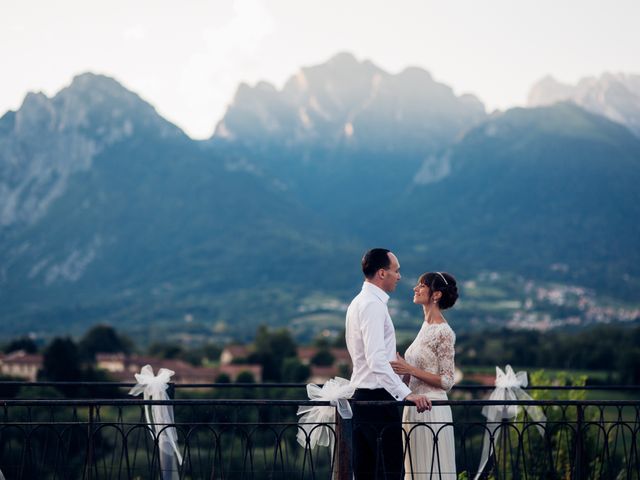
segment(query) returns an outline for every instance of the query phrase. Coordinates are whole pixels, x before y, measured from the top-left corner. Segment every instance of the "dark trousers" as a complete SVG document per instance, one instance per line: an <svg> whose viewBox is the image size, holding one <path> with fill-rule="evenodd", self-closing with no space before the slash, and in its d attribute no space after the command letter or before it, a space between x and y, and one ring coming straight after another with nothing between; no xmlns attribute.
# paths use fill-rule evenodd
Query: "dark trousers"
<svg viewBox="0 0 640 480"><path fill-rule="evenodd" d="M403 454L401 414L399 409L396 405L382 406L360 406L353 404L353 466L356 480L385 479L396 480L403 478ZM396 401L385 389L357 389L353 397L354 400L373 401Z"/></svg>

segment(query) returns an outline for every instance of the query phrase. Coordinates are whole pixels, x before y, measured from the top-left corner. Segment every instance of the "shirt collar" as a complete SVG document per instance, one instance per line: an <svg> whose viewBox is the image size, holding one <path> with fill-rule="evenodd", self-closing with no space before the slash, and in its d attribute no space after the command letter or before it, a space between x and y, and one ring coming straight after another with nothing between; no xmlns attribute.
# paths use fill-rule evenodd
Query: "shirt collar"
<svg viewBox="0 0 640 480"><path fill-rule="evenodd" d="M373 294L380 299L383 303L387 304L390 297L386 292L377 286L372 283L365 281L363 284L362 290Z"/></svg>

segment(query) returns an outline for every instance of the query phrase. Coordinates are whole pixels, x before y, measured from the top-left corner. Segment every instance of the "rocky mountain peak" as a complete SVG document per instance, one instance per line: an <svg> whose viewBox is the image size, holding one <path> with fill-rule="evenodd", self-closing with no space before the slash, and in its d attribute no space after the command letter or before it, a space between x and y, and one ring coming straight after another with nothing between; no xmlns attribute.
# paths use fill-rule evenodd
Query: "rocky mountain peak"
<svg viewBox="0 0 640 480"><path fill-rule="evenodd" d="M591 76L583 78L574 85L565 84L558 82L549 76L543 78L534 85L529 93L528 106L543 106L569 100L592 112L624 125L636 135L640 137L640 75L604 73L598 77Z"/></svg>
<svg viewBox="0 0 640 480"><path fill-rule="evenodd" d="M75 77L70 85L59 92L53 99L56 109L60 115L61 128L85 128L90 124L98 130L107 131L119 130L121 134L130 135L133 129L139 129L163 137L184 135L178 128L161 117L157 112L154 107L144 100L140 96L126 88L116 80L108 76L87 72ZM121 135L107 134L108 140L112 141Z"/></svg>
<svg viewBox="0 0 640 480"><path fill-rule="evenodd" d="M477 98L467 95L463 98L457 97L450 87L435 81L429 72L419 67L409 67L396 75L389 74L369 61L359 61L352 53L340 52L323 64L304 67L287 81L281 91L259 84L254 87L241 85L224 117L217 126L214 137L251 143L268 137L269 141L288 145L314 142L321 138L327 146L343 144L347 139L351 145L356 139L360 146L369 144L375 149L376 139L381 135L386 138L389 132L410 138L428 137L431 130L437 130L436 137L440 139L456 135L460 129L475 123L485 117L484 106ZM395 120L399 122L398 126L389 125ZM416 126L420 132L408 131ZM417 119L415 126L408 125ZM400 145L403 139L396 139Z"/></svg>
<svg viewBox="0 0 640 480"><path fill-rule="evenodd" d="M529 93L528 98L528 105L532 107L546 105L569 99L571 95L572 87L569 85L558 82L554 77L547 75L534 84Z"/></svg>
<svg viewBox="0 0 640 480"><path fill-rule="evenodd" d="M398 77L407 81L415 82L424 84L435 83L433 78L431 74L423 68L412 66L406 68L398 74Z"/></svg>
<svg viewBox="0 0 640 480"><path fill-rule="evenodd" d="M14 134L21 137L29 136L33 133L51 129L55 121L55 110L49 98L41 92L35 93L29 92L26 96L20 108L16 113L14 119Z"/></svg>
<svg viewBox="0 0 640 480"><path fill-rule="evenodd" d="M326 64L329 67L337 69L343 69L356 68L360 63L352 53L348 52L339 52L327 61Z"/></svg>
<svg viewBox="0 0 640 480"><path fill-rule="evenodd" d="M159 116L151 105L110 77L88 73L74 77L71 84L51 98L41 93L28 93L18 111L5 113L0 122L0 228L22 223L31 224L43 216L51 204L65 192L68 180L73 174L90 169L96 156L110 146L138 134L158 139L185 137L179 129Z"/></svg>

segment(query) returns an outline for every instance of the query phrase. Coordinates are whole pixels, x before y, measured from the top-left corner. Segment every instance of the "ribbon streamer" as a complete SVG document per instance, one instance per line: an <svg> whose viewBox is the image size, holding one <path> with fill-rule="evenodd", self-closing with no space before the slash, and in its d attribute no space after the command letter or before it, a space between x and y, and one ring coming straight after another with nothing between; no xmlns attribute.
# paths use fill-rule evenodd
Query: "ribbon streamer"
<svg viewBox="0 0 640 480"><path fill-rule="evenodd" d="M173 480L178 478L178 471L177 464L182 464L182 457L178 449L176 428L168 426L174 424L173 406L169 405L150 405L145 405L144 410L150 433L155 442L157 438L160 455L160 463L163 480ZM142 393L144 400L169 400L166 390L171 377L176 373L170 369L161 368L155 377L151 365L146 365L135 376L137 383L128 393L136 397Z"/></svg>
<svg viewBox="0 0 640 480"><path fill-rule="evenodd" d="M300 406L296 414L302 415L299 419L298 424L300 428L297 435L297 441L302 447L306 447L306 440L308 436L310 448L315 448L316 445L333 448L335 438L332 431L327 424L335 424L335 415L336 409L342 418L350 419L353 415L348 399L352 397L356 388L346 379L340 377L336 377L327 381L322 388L314 384L307 384L308 399L316 401L330 401L330 406Z"/></svg>
<svg viewBox="0 0 640 480"><path fill-rule="evenodd" d="M520 411L520 405L488 405L482 408L482 413L487 419L486 423L487 429L484 436L483 449L478 470L474 480L478 480L488 461L491 451L491 436L494 436L494 446L497 442L500 434L501 419L514 419ZM522 389L528 386L527 372L521 371L515 373L510 365L506 365L505 372L496 366L495 389L487 400L505 401L518 400L534 400ZM524 407L531 419L535 422L540 435L544 437L545 432L544 425L547 419L539 405L525 405Z"/></svg>

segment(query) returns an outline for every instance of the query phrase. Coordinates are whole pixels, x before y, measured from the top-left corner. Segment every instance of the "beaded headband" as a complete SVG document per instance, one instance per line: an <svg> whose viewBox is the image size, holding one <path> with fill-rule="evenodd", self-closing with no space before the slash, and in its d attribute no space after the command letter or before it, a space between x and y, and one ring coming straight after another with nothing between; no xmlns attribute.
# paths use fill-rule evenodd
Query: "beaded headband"
<svg viewBox="0 0 640 480"><path fill-rule="evenodd" d="M441 272L436 272L443 280L448 287L448 283L446 279Z"/></svg>

